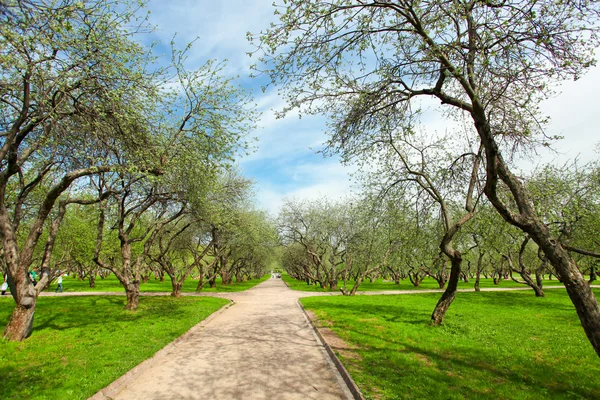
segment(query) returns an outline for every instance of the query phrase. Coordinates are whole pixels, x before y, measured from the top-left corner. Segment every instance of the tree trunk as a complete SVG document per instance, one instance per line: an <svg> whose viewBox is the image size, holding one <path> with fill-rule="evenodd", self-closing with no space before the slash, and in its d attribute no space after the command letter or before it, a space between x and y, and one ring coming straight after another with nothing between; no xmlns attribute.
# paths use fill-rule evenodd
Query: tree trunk
<svg viewBox="0 0 600 400"><path fill-rule="evenodd" d="M5 328L3 337L11 341L21 341L29 337L32 331L34 319L34 315L36 303L36 299L33 297L33 303L27 306L19 305L15 307Z"/></svg>
<svg viewBox="0 0 600 400"><path fill-rule="evenodd" d="M528 286L529 286L534 290L536 298L537 297L545 297L545 295L541 287L536 284L528 273L522 271L521 276L524 280Z"/></svg>
<svg viewBox="0 0 600 400"><path fill-rule="evenodd" d="M198 286L197 284L196 291L198 292L202 290L204 286L204 274L201 273L199 277Z"/></svg>
<svg viewBox="0 0 600 400"><path fill-rule="evenodd" d="M24 268L18 268L14 278L8 275L8 282L12 296L16 305L4 330L3 337L11 341L20 341L28 338L31 334L33 326L34 315L37 299L37 295L34 287L30 281L26 273Z"/></svg>
<svg viewBox="0 0 600 400"><path fill-rule="evenodd" d="M442 324L445 314L452 303L455 297L461 270L462 257L459 251L454 251L454 255L451 260L451 271L446 290L438 302L431 316L431 323L436 326Z"/></svg>
<svg viewBox="0 0 600 400"><path fill-rule="evenodd" d="M444 289L447 283L445 277L441 277L439 278L435 278L438 284L439 288L440 289Z"/></svg>
<svg viewBox="0 0 600 400"><path fill-rule="evenodd" d="M595 267L596 266L592 265L590 271L590 277L588 283L590 284L597 279L597 276L595 271Z"/></svg>
<svg viewBox="0 0 600 400"><path fill-rule="evenodd" d="M539 220L525 189L522 183L508 168L501 154L482 106L478 105L473 108L472 114L476 128L485 147L486 161L486 181L484 191L487 197L502 217L508 222L526 232L542 250L561 281L565 286L568 294L576 310L585 332L596 353L600 356L600 307L589 285L567 252L562 246L559 241L553 238L548 228ZM504 182L510 191L512 198L519 208L519 214L512 214L498 196L498 179Z"/></svg>
<svg viewBox="0 0 600 400"><path fill-rule="evenodd" d="M556 268L557 276L564 285L571 300L574 305L583 327L589 340L598 355L600 356L600 307L589 285L575 264L570 258L566 250L561 247L560 244L547 240L539 244L550 263Z"/></svg>
<svg viewBox="0 0 600 400"><path fill-rule="evenodd" d="M125 307L126 310L133 311L138 308L139 298L139 282L135 282L125 285L127 303Z"/></svg>
<svg viewBox="0 0 600 400"><path fill-rule="evenodd" d="M480 292L480 276L481 274L479 270L476 273L476 275L474 289L476 292Z"/></svg>
<svg viewBox="0 0 600 400"><path fill-rule="evenodd" d="M96 277L94 272L90 273L88 278L89 280L89 284L90 288L95 288L96 286Z"/></svg>
<svg viewBox="0 0 600 400"><path fill-rule="evenodd" d="M540 291L543 287L543 277L539 270L537 270L535 275L536 277L536 284L540 289Z"/></svg>
<svg viewBox="0 0 600 400"><path fill-rule="evenodd" d="M178 298L181 297L182 289L182 283L178 282L172 277L171 276L172 284L172 291L171 296L174 297Z"/></svg>

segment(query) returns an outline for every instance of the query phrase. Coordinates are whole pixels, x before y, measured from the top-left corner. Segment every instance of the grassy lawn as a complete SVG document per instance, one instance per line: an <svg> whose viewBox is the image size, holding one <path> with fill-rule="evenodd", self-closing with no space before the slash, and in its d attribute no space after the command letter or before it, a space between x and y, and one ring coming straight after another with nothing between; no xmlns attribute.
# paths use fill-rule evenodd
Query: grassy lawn
<svg viewBox="0 0 600 400"><path fill-rule="evenodd" d="M374 291L397 290L413 290L440 289L438 284L433 278L425 278L418 288L413 286L408 279L400 281L398 285L391 281L386 281L382 279L377 279L372 283L367 280L360 285L358 291ZM306 282L296 280L286 274L282 274L282 278L292 289L302 291L316 292L329 291L319 287L318 285L307 285ZM481 278L480 283L480 288L503 287L525 287L525 285L517 283L511 280L504 280L498 285L494 285L493 280L489 279ZM476 280L472 279L467 283L459 280L459 289L473 289ZM543 285L554 286L559 286L562 284L555 279L553 280L545 280ZM355 281L348 281L347 286L350 290ZM340 281L338 287L341 287L343 283Z"/></svg>
<svg viewBox="0 0 600 400"><path fill-rule="evenodd" d="M349 345L349 349L337 348L341 359L367 398L372 399L561 399L600 399L600 360L587 340L573 307L565 291L557 289L547 292L547 298L535 298L531 292L500 292L460 293L448 312L444 326L432 327L428 325L429 317L438 299L439 294L426 294L402 296L315 297L300 300L306 308L315 312L323 326L328 326Z"/></svg>
<svg viewBox="0 0 600 400"><path fill-rule="evenodd" d="M90 288L88 279L79 280L74 277L63 277L63 287L65 292L84 292L88 291L109 292L124 292L124 288L113 274L104 279L96 278L96 288ZM271 274L267 274L260 278L238 283L234 281L232 284L225 286L221 284L221 277L217 278L217 284L216 288L210 288L207 283L202 290L202 292L238 292L248 289L269 278ZM142 283L140 286L140 292L172 292L171 279L165 275L165 280L161 282L152 278L146 283ZM195 292L198 283L198 279L187 279L184 283L182 290L184 292ZM58 285L54 281L47 291L54 291Z"/></svg>
<svg viewBox="0 0 600 400"><path fill-rule="evenodd" d="M0 353L1 399L86 399L153 354L228 302L224 299L191 297L175 299L168 297L141 298L138 311L130 312L122 310L126 299L118 297L91 297L39 298L37 307L33 335L28 339L19 343L0 340ZM0 328L3 329L14 306L11 296L4 296L0 301Z"/></svg>

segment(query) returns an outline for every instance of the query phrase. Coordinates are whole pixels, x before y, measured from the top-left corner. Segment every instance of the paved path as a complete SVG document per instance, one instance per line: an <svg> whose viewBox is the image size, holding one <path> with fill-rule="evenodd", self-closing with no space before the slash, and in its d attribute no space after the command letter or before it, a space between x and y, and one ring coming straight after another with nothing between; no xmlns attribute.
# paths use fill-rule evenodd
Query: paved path
<svg viewBox="0 0 600 400"><path fill-rule="evenodd" d="M349 399L351 395L318 341L297 303L297 298L307 294L289 290L280 279L270 279L245 292L222 294L218 297L232 298L237 303L206 324L204 328L180 342L170 354L154 361L151 367L136 376L113 398L117 400L136 399L300 399Z"/></svg>

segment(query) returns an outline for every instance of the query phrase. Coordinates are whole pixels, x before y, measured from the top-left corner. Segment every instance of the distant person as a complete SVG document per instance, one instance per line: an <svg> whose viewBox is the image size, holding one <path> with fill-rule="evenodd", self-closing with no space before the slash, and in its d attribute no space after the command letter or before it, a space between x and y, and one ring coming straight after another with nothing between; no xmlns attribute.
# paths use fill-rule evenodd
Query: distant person
<svg viewBox="0 0 600 400"><path fill-rule="evenodd" d="M63 291L63 277L62 279L63 274L60 274L57 279L57 288L55 289L55 293L59 291L62 293Z"/></svg>
<svg viewBox="0 0 600 400"><path fill-rule="evenodd" d="M31 270L29 274L30 276L31 281L34 286L37 284L37 275L35 271L33 270Z"/></svg>
<svg viewBox="0 0 600 400"><path fill-rule="evenodd" d="M5 273L4 277L4 281L0 288L1 292L1 295L5 295L8 288L7 276Z"/></svg>

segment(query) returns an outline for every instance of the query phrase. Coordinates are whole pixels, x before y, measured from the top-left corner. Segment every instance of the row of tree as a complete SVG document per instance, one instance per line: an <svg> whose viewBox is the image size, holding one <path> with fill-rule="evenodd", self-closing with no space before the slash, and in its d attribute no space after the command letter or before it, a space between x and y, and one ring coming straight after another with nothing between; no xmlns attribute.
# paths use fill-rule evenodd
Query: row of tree
<svg viewBox="0 0 600 400"><path fill-rule="evenodd" d="M407 182L413 184L413 196L425 196L436 203L440 211L442 237L439 248L451 265L446 290L434 312L433 319L438 324L455 296L457 283L462 273L463 256L454 243L457 232L474 216L483 196L499 216L529 237L539 248L542 256L564 284L588 338L600 356L600 306L577 263L566 237L579 235L575 230L557 231L541 206L533 201L535 194L514 171L513 156L521 149L530 150L549 141L544 129L548 121L539 104L553 94L552 86L561 80L578 78L595 64L594 53L600 44L600 4L592 1L511 1L446 0L422 1L288 0L277 11L280 20L252 39L261 57L257 69L281 87L288 104L283 113L296 108L306 113L328 115L329 121L327 153L340 155L344 162L355 161L368 172L374 168L383 194ZM446 132L423 134L418 123L432 114L422 115L428 103L421 99L433 99L441 104L437 109L448 122Z"/></svg>
<svg viewBox="0 0 600 400"><path fill-rule="evenodd" d="M441 290L445 288L451 273L450 259L439 249L451 239L453 247L461 254L460 280L475 279L475 290L479 291L480 277L491 278L496 285L507 278L531 287L537 296L543 297L543 279L553 279L554 271L537 245L531 242L530 237L501 219L486 199L480 199L473 216L451 237L446 229L446 219L459 220L462 214L459 199L452 193L445 193L443 207L428 195L424 196L409 185L397 185L394 191L367 193L361 198L336 202L326 200L310 201L287 200L277 221L284 246L282 262L284 267L292 277L333 290L340 289L343 294L353 295L364 280L382 278L393 281L397 284L406 279L417 288L426 277L434 279ZM600 225L600 168L596 163L579 168L575 164L561 168L548 166L523 179L546 224L552 228L581 271L589 276L589 282L596 280L600 244L595 235ZM436 186L436 192L441 196L444 188ZM350 280L354 285L348 290L347 285Z"/></svg>
<svg viewBox="0 0 600 400"><path fill-rule="evenodd" d="M86 1L9 0L0 2L0 229L2 264L16 305L3 334L9 340L21 340L30 335L37 298L58 270L77 269L94 279L97 270L114 272L127 292L127 309L137 308L140 281L150 267L170 275L175 296L190 272L213 284L218 273L226 284L236 275L239 279L259 274L265 266L269 241L274 237L264 214L254 210L248 202L251 185L230 168L236 156L249 150L248 134L257 118L247 93L220 74L223 65L211 60L196 69L186 68L186 52L172 48L171 63L152 57L152 51L135 40L149 28L136 2ZM31 268L42 272L35 287L28 274Z"/></svg>

